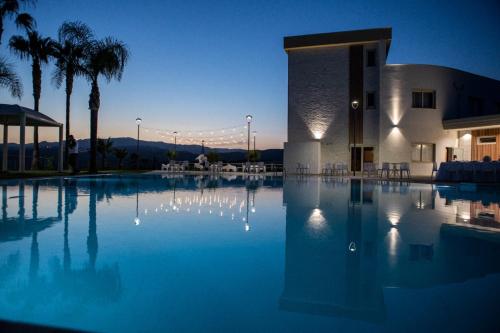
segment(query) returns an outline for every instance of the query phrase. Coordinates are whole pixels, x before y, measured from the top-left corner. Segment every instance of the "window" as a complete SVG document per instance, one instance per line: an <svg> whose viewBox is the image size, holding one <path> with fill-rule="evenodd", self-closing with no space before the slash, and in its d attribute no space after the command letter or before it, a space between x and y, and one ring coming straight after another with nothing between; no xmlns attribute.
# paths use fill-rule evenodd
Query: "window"
<svg viewBox="0 0 500 333"><path fill-rule="evenodd" d="M479 145L496 144L496 136L481 136L477 137L477 144Z"/></svg>
<svg viewBox="0 0 500 333"><path fill-rule="evenodd" d="M376 50L367 50L366 56L367 54L367 59L366 66L369 67L375 67L376 65Z"/></svg>
<svg viewBox="0 0 500 333"><path fill-rule="evenodd" d="M375 101L375 93L373 92L367 92L366 97L366 108L369 109L374 109L376 108Z"/></svg>
<svg viewBox="0 0 500 333"><path fill-rule="evenodd" d="M482 115L483 113L483 104L481 99L476 97L469 96L468 101L468 105L469 111L471 115Z"/></svg>
<svg viewBox="0 0 500 333"><path fill-rule="evenodd" d="M435 109L436 107L436 95L435 91L413 91L412 94L412 108L422 108Z"/></svg>
<svg viewBox="0 0 500 333"><path fill-rule="evenodd" d="M416 143L412 144L412 150L411 155L413 163L414 162L433 162L435 159L435 144L421 143Z"/></svg>

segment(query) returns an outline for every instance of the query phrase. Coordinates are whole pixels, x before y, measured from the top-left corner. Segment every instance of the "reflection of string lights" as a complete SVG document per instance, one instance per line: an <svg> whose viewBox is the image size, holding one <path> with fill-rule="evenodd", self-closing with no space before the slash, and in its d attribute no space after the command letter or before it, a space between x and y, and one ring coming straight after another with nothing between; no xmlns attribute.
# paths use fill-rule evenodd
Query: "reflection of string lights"
<svg viewBox="0 0 500 333"><path fill-rule="evenodd" d="M176 214L182 212L183 214L206 215L216 216L222 219L227 219L233 221L237 218L245 223L244 230L248 232L251 229L249 223L248 212L255 213L256 209L254 200L247 205L246 200L235 195L233 196L222 196L218 194L209 195L197 194L195 195L187 195L183 197L179 197L172 199L167 203L161 203L156 207L150 207L143 210L145 216L151 216L151 213L158 214ZM137 216L134 220L138 226L141 222ZM191 209L194 205L197 209ZM248 210L243 209L248 206Z"/></svg>
<svg viewBox="0 0 500 333"><path fill-rule="evenodd" d="M351 241L348 247L348 248L350 252L354 252L358 249L356 247L356 243L353 241Z"/></svg>

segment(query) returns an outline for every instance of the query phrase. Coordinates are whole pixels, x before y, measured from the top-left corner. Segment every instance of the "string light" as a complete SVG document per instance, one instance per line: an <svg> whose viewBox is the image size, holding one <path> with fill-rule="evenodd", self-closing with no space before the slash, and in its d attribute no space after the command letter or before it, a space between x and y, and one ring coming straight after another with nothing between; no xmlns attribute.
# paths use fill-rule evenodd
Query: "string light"
<svg viewBox="0 0 500 333"><path fill-rule="evenodd" d="M178 144L190 144L199 143L203 138L205 146L227 146L242 145L246 143L244 130L246 130L246 126L238 125L234 126L216 129L204 130L190 130L183 133L174 130L146 127L142 128L148 133L155 133L167 142L173 142L176 140Z"/></svg>

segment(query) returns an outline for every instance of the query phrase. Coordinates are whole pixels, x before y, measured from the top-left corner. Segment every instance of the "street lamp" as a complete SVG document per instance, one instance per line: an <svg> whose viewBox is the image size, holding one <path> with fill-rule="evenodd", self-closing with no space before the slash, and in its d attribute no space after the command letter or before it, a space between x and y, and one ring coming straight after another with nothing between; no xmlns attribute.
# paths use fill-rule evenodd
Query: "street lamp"
<svg viewBox="0 0 500 333"><path fill-rule="evenodd" d="M246 115L247 127L247 134L248 132L247 141L247 162L249 162L249 158L250 158L249 154L250 150L250 125L253 117L251 116L253 115Z"/></svg>
<svg viewBox="0 0 500 333"><path fill-rule="evenodd" d="M179 132L175 131L173 132L174 136L174 156L173 154L174 158L174 162L175 161L176 153L176 137L178 133Z"/></svg>
<svg viewBox="0 0 500 333"><path fill-rule="evenodd" d="M201 154L205 155L203 154L205 153L204 146L205 140L202 140L202 149Z"/></svg>
<svg viewBox="0 0 500 333"><path fill-rule="evenodd" d="M357 159L356 142L356 112L355 112L359 106L359 102L357 100L353 100L351 103L351 106L354 111L353 122L354 126L353 127L353 137L354 159L353 175L356 176Z"/></svg>
<svg viewBox="0 0 500 333"><path fill-rule="evenodd" d="M140 126L142 122L142 119L138 117L137 119L136 117L137 131L137 142L136 149L137 161L136 168L139 169L139 148L140 130Z"/></svg>

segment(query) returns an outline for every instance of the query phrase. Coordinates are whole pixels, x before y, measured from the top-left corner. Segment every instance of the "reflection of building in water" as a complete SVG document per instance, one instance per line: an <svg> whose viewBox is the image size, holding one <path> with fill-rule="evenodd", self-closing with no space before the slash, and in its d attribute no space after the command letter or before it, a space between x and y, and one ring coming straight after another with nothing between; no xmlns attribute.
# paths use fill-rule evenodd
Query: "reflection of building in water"
<svg viewBox="0 0 500 333"><path fill-rule="evenodd" d="M356 180L346 181L329 180L325 182L315 178L304 180L288 179L284 184L284 203L286 207L286 241L285 282L280 304L282 309L302 312L353 317L368 320L385 320L385 310L383 289L387 287L422 288L464 281L500 271L500 245L482 239L442 231L443 222L454 221L457 208L447 203L431 185L413 185L383 182L380 187L371 182Z"/></svg>

